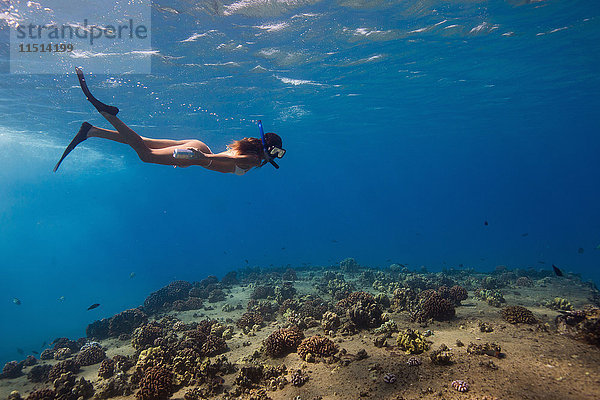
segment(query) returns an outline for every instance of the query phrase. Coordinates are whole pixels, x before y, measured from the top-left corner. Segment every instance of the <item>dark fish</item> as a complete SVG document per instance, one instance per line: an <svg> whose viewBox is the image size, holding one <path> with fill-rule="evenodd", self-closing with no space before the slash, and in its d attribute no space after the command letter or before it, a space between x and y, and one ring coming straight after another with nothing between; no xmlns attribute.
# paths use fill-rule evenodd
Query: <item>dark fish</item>
<svg viewBox="0 0 600 400"><path fill-rule="evenodd" d="M526 237L530 234L526 233L521 234L522 237Z"/></svg>
<svg viewBox="0 0 600 400"><path fill-rule="evenodd" d="M459 263L459 267L462 268L465 266L461 263L460 265Z"/></svg>
<svg viewBox="0 0 600 400"><path fill-rule="evenodd" d="M545 262L543 261L538 261L539 264L545 264Z"/></svg>
<svg viewBox="0 0 600 400"><path fill-rule="evenodd" d="M553 264L552 266L555 274L560 277L564 276L562 271Z"/></svg>
<svg viewBox="0 0 600 400"><path fill-rule="evenodd" d="M20 348L17 348L17 352L22 355L24 354L24 350Z"/></svg>
<svg viewBox="0 0 600 400"><path fill-rule="evenodd" d="M39 353L38 351L32 350L31 352L36 355L40 354Z"/></svg>
<svg viewBox="0 0 600 400"><path fill-rule="evenodd" d="M287 248L285 247L281 247L281 250L285 250Z"/></svg>
<svg viewBox="0 0 600 400"><path fill-rule="evenodd" d="M16 305L20 305L22 304L20 300L21 299L19 299L15 297L15 298L12 299L12 302Z"/></svg>
<svg viewBox="0 0 600 400"><path fill-rule="evenodd" d="M338 241L334 239L332 239L331 242L334 243L338 243Z"/></svg>
<svg viewBox="0 0 600 400"><path fill-rule="evenodd" d="M488 226L489 225L487 220L485 221L484 222L484 226Z"/></svg>
<svg viewBox="0 0 600 400"><path fill-rule="evenodd" d="M93 304L87 308L87 310L91 310L96 308L100 306L100 304L98 303L94 303L96 304Z"/></svg>
<svg viewBox="0 0 600 400"><path fill-rule="evenodd" d="M245 260L246 264L249 264L249 262L246 258Z"/></svg>
<svg viewBox="0 0 600 400"><path fill-rule="evenodd" d="M41 346L42 349L44 347L48 344L46 343L48 342L44 341Z"/></svg>
<svg viewBox="0 0 600 400"><path fill-rule="evenodd" d="M583 254L584 252L584 248L579 248L578 250L578 254Z"/></svg>
<svg viewBox="0 0 600 400"><path fill-rule="evenodd" d="M391 259L387 259L386 262L391 262Z"/></svg>

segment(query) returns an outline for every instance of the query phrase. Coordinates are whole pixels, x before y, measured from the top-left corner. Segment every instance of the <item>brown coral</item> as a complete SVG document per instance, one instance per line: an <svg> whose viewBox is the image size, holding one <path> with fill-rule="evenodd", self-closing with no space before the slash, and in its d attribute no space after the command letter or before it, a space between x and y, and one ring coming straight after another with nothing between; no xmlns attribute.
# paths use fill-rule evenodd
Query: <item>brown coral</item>
<svg viewBox="0 0 600 400"><path fill-rule="evenodd" d="M265 339L264 344L264 349L266 354L272 357L280 357L290 352L294 352L304 337L303 333L298 328L294 326L293 327L280 329L274 332Z"/></svg>
<svg viewBox="0 0 600 400"><path fill-rule="evenodd" d="M48 380L53 381L59 377L64 373L71 372L75 374L79 371L80 367L79 363L72 359L68 359L55 364L51 369L48 374Z"/></svg>
<svg viewBox="0 0 600 400"><path fill-rule="evenodd" d="M452 319L455 315L454 304L441 296L435 291L431 291L427 290L422 293L422 301L418 312L413 315L413 319L419 322L425 322L430 319L434 319L440 321Z"/></svg>
<svg viewBox="0 0 600 400"><path fill-rule="evenodd" d="M262 316L258 313L252 312L245 312L240 318L237 322L236 326L242 329L247 329L251 328L255 325L262 326L264 320Z"/></svg>
<svg viewBox="0 0 600 400"><path fill-rule="evenodd" d="M111 359L107 358L102 361L99 368L98 372L98 376L102 378L107 379L113 375L115 371L115 361Z"/></svg>
<svg viewBox="0 0 600 400"><path fill-rule="evenodd" d="M502 310L503 319L512 324L523 323L529 324L533 324L537 323L537 319L536 319L531 311L524 307L520 306L508 306Z"/></svg>
<svg viewBox="0 0 600 400"><path fill-rule="evenodd" d="M42 389L40 389L33 392L27 397L27 400L54 400L55 398L55 394L54 390L46 388Z"/></svg>
<svg viewBox="0 0 600 400"><path fill-rule="evenodd" d="M89 346L78 353L75 359L81 366L86 366L96 364L100 362L106 358L106 353L101 347L97 346Z"/></svg>
<svg viewBox="0 0 600 400"><path fill-rule="evenodd" d="M191 283L184 281L175 281L157 291L150 294L144 301L144 308L147 312L152 313L159 311L163 309L168 309L175 300L183 300L189 297L189 292L192 287Z"/></svg>
<svg viewBox="0 0 600 400"><path fill-rule="evenodd" d="M133 347L137 350L144 349L153 346L156 339L157 339L163 335L163 328L159 325L155 323L149 323L139 327L134 331L131 343Z"/></svg>
<svg viewBox="0 0 600 400"><path fill-rule="evenodd" d="M140 400L165 400L171 397L173 390L173 375L171 371L161 366L155 366L145 371L140 383L140 388L136 394L136 398Z"/></svg>
<svg viewBox="0 0 600 400"><path fill-rule="evenodd" d="M303 359L307 359L307 355L311 354L316 357L323 357L332 356L337 353L338 349L334 342L327 338L319 335L317 335L304 339L298 346L297 352Z"/></svg>

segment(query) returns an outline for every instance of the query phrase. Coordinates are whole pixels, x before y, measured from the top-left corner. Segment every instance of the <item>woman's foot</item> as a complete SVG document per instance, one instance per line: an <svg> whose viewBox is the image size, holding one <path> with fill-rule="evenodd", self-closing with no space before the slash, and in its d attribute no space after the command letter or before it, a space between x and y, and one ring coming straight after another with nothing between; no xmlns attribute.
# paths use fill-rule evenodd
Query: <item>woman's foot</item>
<svg viewBox="0 0 600 400"><path fill-rule="evenodd" d="M62 156L54 168L55 173L59 167L61 163L65 158L76 146L82 142L87 139L89 130L92 128L92 125L85 121L81 126L78 132L69 144L65 150Z"/></svg>
<svg viewBox="0 0 600 400"><path fill-rule="evenodd" d="M80 68L76 67L76 71L82 91L83 91L88 101L90 101L95 108L100 112L105 112L111 115L116 116L119 111L117 107L107 105L101 102L94 97L91 93L87 85L83 72Z"/></svg>

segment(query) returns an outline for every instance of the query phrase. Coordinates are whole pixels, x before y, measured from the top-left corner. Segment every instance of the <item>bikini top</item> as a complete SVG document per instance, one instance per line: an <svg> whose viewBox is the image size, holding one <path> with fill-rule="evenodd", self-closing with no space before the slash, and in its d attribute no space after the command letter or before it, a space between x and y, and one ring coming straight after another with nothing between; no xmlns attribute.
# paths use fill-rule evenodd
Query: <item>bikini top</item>
<svg viewBox="0 0 600 400"><path fill-rule="evenodd" d="M251 168L245 169L240 168L236 163L233 173L236 175L240 175L239 176L243 175L248 172Z"/></svg>

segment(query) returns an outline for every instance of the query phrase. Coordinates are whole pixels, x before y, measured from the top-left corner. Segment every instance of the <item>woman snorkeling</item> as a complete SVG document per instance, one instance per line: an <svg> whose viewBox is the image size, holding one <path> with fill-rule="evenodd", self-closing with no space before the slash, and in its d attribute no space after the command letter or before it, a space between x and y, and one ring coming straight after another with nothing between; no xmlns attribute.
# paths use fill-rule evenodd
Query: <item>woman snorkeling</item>
<svg viewBox="0 0 600 400"><path fill-rule="evenodd" d="M130 128L116 116L119 111L117 107L106 105L95 98L88 89L83 73L80 68L75 68L82 89L87 99L116 130L110 130L97 127L85 122L65 150L62 156L54 168L55 173L63 160L78 144L91 137L103 138L126 144L133 148L143 162L184 167L198 165L210 170L225 173L244 174L254 167L260 167L269 162L278 169L274 159L283 157L286 151L282 149L282 140L276 133L263 133L261 121L259 127L261 134L261 138L246 138L232 142L226 151L214 154L207 145L201 141L192 139L186 140L153 139L142 137Z"/></svg>

